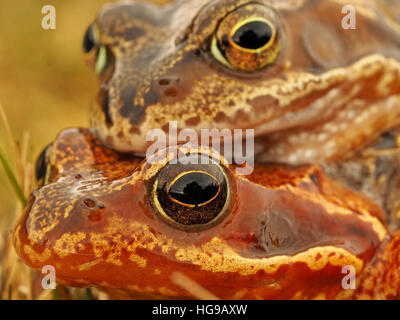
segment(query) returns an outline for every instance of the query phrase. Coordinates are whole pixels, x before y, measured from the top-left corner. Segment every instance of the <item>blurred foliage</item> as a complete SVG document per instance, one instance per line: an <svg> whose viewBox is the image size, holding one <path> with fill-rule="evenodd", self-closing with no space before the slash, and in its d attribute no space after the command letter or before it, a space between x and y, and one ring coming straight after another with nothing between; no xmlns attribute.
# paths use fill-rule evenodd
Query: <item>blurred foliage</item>
<svg viewBox="0 0 400 320"><path fill-rule="evenodd" d="M14 138L18 141L22 140L24 132L28 132L31 138L31 147L30 156L33 160L43 148L54 139L58 132L67 127L76 126L88 126L89 120L89 106L96 91L96 79L89 68L85 65L81 48L82 38L87 27L95 17L98 10L108 0L93 0L89 1L79 0L21 0L17 1L1 0L0 7L0 101L8 118ZM2 168L0 168L0 225L7 224L7 216L14 211L16 196ZM57 30L43 30L41 26L42 15L41 8L47 4L55 5L57 16ZM0 147L10 158L10 148L3 125L0 125Z"/></svg>

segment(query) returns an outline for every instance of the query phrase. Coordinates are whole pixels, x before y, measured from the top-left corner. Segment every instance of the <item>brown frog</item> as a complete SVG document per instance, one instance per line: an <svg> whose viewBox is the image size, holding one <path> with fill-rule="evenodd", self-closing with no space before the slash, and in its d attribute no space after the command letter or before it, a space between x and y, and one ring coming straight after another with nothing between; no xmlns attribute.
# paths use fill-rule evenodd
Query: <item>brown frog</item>
<svg viewBox="0 0 400 320"><path fill-rule="evenodd" d="M378 139L376 143L363 150L356 151L352 157L335 163L323 164L324 172L337 181L344 183L353 190L360 191L375 201L386 212L391 230L397 230L400 226L400 130L396 129L384 134Z"/></svg>
<svg viewBox="0 0 400 320"><path fill-rule="evenodd" d="M143 153L151 142L146 142L146 134L150 129L159 128L168 131L170 121L177 121L179 128L255 129L257 160L296 164L321 162L340 159L371 143L383 133L400 124L400 27L388 1L354 0L179 0L165 6L133 1L105 5L86 34L84 45L88 59L101 79L100 89L92 114L92 126L105 144L119 151ZM356 9L356 29L344 29L342 23L345 16L342 9L350 5Z"/></svg>
<svg viewBox="0 0 400 320"><path fill-rule="evenodd" d="M38 270L48 265L55 267L57 283L73 286L97 286L116 297L128 298L193 298L193 295L174 281L174 274L178 271L217 297L227 299L400 299L399 233L389 234L380 207L362 195L355 193L326 177L320 167L312 165L298 166L257 164L250 176L238 176L234 165L229 165L217 152L201 147L182 146L161 151L157 158L146 161L134 156L118 153L103 146L91 132L85 129L70 129L62 132L50 147L40 156L37 168L39 188L33 192L24 216L15 228L14 243L18 253L25 262ZM354 282L347 280L350 271Z"/></svg>

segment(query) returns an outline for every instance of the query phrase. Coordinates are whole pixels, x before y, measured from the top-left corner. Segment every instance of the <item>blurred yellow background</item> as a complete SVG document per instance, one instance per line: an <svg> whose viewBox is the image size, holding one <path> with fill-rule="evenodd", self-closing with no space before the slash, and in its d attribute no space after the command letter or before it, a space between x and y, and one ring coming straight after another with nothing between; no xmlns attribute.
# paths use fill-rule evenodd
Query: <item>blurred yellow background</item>
<svg viewBox="0 0 400 320"><path fill-rule="evenodd" d="M0 0L0 103L4 108L10 124L13 135L17 141L21 141L25 131L29 133L31 140L31 159L35 159L42 149L64 128L74 126L88 126L89 120L89 105L96 92L97 81L91 71L85 64L81 48L83 36L87 27L95 18L97 12L104 3L114 1L106 0L42 0ZM16 204L16 196L8 180L5 176L3 169L0 165L0 223L4 225L9 215L14 213ZM56 9L56 30L42 30L41 23L43 17L41 10L44 5L53 5ZM0 122L0 148L10 157L4 125Z"/></svg>

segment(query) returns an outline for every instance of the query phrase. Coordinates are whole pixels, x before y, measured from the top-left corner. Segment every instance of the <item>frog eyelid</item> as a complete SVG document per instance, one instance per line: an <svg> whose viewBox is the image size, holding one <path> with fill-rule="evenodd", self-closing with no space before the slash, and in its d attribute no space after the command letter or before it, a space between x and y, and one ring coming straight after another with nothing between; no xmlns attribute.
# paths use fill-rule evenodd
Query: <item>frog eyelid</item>
<svg viewBox="0 0 400 320"><path fill-rule="evenodd" d="M214 35L212 39L211 48L211 53L214 58L221 63L226 66L232 69L234 69L233 68L226 58L223 55L219 47L218 46L218 41L215 35Z"/></svg>
<svg viewBox="0 0 400 320"><path fill-rule="evenodd" d="M90 58L94 60L94 65L92 64L95 74L98 76L102 75L105 70L106 70L108 65L112 59L110 56L110 52L107 46L101 43L100 38L100 32L99 28L96 23L93 23L88 29L85 35L84 44L84 49L86 53Z"/></svg>
<svg viewBox="0 0 400 320"><path fill-rule="evenodd" d="M93 36L95 40L95 48L97 49L96 60L94 70L96 74L96 75L100 75L103 72L107 65L107 51L106 46L100 43L100 32L98 27L96 23L95 22L92 26L92 28Z"/></svg>
<svg viewBox="0 0 400 320"><path fill-rule="evenodd" d="M95 67L94 72L95 70L96 75L101 75L106 68L107 66L107 50L106 46L102 45L98 48L97 58L96 59Z"/></svg>

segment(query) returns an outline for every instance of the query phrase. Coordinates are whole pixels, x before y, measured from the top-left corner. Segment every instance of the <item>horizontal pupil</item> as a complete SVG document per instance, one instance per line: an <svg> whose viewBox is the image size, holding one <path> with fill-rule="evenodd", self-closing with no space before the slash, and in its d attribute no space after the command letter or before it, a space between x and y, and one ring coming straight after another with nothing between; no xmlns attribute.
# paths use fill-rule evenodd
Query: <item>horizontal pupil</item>
<svg viewBox="0 0 400 320"><path fill-rule="evenodd" d="M253 21L255 22L250 22L244 25L237 30L233 36L233 41L238 45L243 48L250 49L257 49L261 48L267 44L271 40L272 36L272 31L271 27L267 23L260 21Z"/></svg>
<svg viewBox="0 0 400 320"><path fill-rule="evenodd" d="M213 198L218 193L219 187L217 181L210 176L206 174L199 172L193 172L185 175L176 180L169 190L170 197L182 203L196 206L205 203Z"/></svg>

